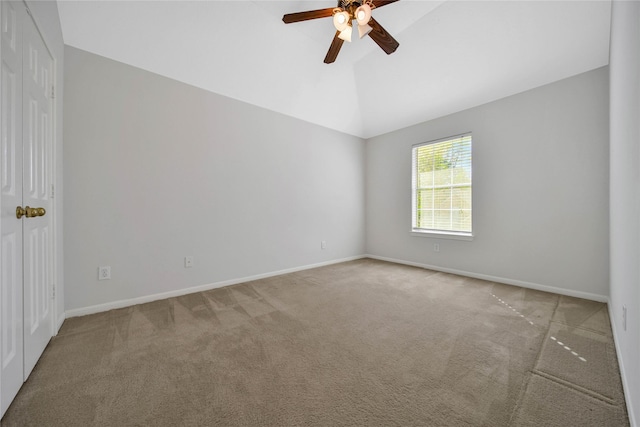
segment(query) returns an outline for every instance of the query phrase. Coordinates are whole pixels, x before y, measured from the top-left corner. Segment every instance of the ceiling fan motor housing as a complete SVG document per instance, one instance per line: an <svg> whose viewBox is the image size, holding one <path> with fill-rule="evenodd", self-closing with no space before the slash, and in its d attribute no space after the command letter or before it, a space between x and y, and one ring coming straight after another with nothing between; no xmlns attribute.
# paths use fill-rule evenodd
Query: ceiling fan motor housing
<svg viewBox="0 0 640 427"><path fill-rule="evenodd" d="M368 2L364 1L356 0L339 0L338 3L338 8L348 12L350 16L354 19L356 18L355 13L357 9L358 8L364 4Z"/></svg>

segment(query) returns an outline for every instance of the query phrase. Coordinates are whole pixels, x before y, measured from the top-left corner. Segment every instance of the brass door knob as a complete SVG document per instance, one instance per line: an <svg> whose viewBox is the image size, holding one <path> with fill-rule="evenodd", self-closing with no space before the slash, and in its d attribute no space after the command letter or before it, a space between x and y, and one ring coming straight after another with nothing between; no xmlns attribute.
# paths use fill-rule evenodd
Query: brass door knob
<svg viewBox="0 0 640 427"><path fill-rule="evenodd" d="M46 215L46 209L41 207L37 208L32 208L27 205L24 209L19 205L16 209L16 218L21 219L24 215L28 218L32 218Z"/></svg>
<svg viewBox="0 0 640 427"><path fill-rule="evenodd" d="M44 216L46 212L44 208L41 207L37 208L30 208L28 205L25 209L27 218L31 218L40 216Z"/></svg>
<svg viewBox="0 0 640 427"><path fill-rule="evenodd" d="M46 210L45 209L41 207L37 208L32 208L28 206L26 206L24 210L26 214L26 217L31 218L40 216L44 216L46 214Z"/></svg>

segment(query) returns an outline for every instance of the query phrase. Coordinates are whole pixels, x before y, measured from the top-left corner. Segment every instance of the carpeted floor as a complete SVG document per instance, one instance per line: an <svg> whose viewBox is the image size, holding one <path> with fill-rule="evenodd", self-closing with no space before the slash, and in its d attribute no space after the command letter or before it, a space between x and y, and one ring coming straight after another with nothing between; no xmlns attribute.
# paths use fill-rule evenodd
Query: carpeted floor
<svg viewBox="0 0 640 427"><path fill-rule="evenodd" d="M126 426L130 425L289 426L628 426L627 417L609 321L605 304L368 259L363 259L68 320L53 339L2 421L2 426Z"/></svg>

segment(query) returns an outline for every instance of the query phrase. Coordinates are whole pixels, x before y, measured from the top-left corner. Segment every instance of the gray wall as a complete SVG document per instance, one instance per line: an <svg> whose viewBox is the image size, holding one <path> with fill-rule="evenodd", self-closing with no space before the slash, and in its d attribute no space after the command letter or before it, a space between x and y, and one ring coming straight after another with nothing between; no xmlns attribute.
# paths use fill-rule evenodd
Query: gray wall
<svg viewBox="0 0 640 427"><path fill-rule="evenodd" d="M601 68L471 109L373 138L367 141L366 160L366 251L373 256L433 267L439 269L605 301L608 294L609 259L608 254L608 69ZM473 242L411 236L411 145L471 131L473 135ZM439 243L440 252L433 251L434 243Z"/></svg>
<svg viewBox="0 0 640 427"><path fill-rule="evenodd" d="M610 136L611 154L610 158L611 186L610 190L611 250L610 310L627 400L627 407L634 426L640 422L640 193L640 2L613 2L610 59ZM623 328L623 304L627 309L627 329Z"/></svg>
<svg viewBox="0 0 640 427"><path fill-rule="evenodd" d="M65 50L65 219L66 310L72 314L108 309L120 300L130 301L148 296L183 291L193 287L214 284L363 255L364 251L364 140L237 101L67 46ZM97 267L111 266L111 281L97 281ZM186 255L195 256L195 266L186 270L183 260ZM327 249L321 250L321 240L327 241Z"/></svg>

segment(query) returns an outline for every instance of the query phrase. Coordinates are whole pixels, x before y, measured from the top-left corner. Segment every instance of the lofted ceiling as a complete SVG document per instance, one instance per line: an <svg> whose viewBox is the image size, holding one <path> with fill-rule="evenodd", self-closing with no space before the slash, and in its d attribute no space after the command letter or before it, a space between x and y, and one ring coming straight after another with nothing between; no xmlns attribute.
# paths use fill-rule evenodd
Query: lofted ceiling
<svg viewBox="0 0 640 427"><path fill-rule="evenodd" d="M368 37L344 44L334 64L324 64L323 60L335 33L331 18L284 25L281 17L286 13L333 7L337 1L105 1L57 1L65 44L150 71L223 95L356 136L368 138L488 102L606 65L609 57L610 1L515 1L430 1L404 0L373 10L373 16L401 45L395 53L387 55Z"/></svg>

